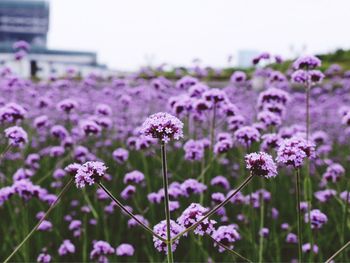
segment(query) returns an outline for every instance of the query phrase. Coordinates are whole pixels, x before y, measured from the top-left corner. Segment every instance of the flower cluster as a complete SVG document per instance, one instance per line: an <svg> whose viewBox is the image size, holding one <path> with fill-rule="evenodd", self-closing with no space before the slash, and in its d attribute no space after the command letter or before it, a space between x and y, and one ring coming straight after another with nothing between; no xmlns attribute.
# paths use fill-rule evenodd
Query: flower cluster
<svg viewBox="0 0 350 263"><path fill-rule="evenodd" d="M306 140L299 136L295 136L293 137L282 141L278 149L277 154L277 162L292 166L296 168L297 168L301 167L305 158L313 158L314 156L315 148L314 150L314 145L311 143L306 141Z"/></svg>
<svg viewBox="0 0 350 263"><path fill-rule="evenodd" d="M164 220L159 223L153 227L153 231L161 237L165 239L167 238L167 225L165 220ZM183 228L174 221L170 219L170 237L173 238L183 230ZM165 252L167 255L167 244L161 240L154 236L153 235L153 240L155 248L160 252ZM179 239L177 239L171 244L172 251L175 251L179 243Z"/></svg>
<svg viewBox="0 0 350 263"><path fill-rule="evenodd" d="M235 225L229 225L225 226L221 226L213 232L212 237L217 241L230 248L231 250L233 247L233 243L241 239L241 237L237 230L237 226ZM218 246L219 252L223 252L226 250L215 242L214 247Z"/></svg>
<svg viewBox="0 0 350 263"><path fill-rule="evenodd" d="M166 143L173 139L177 140L183 137L183 124L180 120L173 116L167 113L160 112L155 114L154 114L147 118L143 124L141 128L141 132L143 135L158 139L164 143Z"/></svg>
<svg viewBox="0 0 350 263"><path fill-rule="evenodd" d="M97 182L104 176L107 169L107 168L104 164L104 163L96 161L89 161L78 167L75 177L75 182L77 187L79 188L83 188L87 185L92 185Z"/></svg>
<svg viewBox="0 0 350 263"><path fill-rule="evenodd" d="M191 226L200 220L208 211L208 209L203 207L199 204L193 202L190 206L185 209L181 215L177 220L177 223L181 226L185 228L187 228ZM214 228L215 220L206 219L202 222L195 228L194 233L203 236L206 232L206 234L210 234L213 232Z"/></svg>
<svg viewBox="0 0 350 263"><path fill-rule="evenodd" d="M23 128L16 126L12 126L14 127L7 128L5 131L5 135L9 140L10 145L15 146L22 146L28 142L28 138L27 134L23 129Z"/></svg>
<svg viewBox="0 0 350 263"><path fill-rule="evenodd" d="M252 153L245 156L246 165L247 169L249 169L252 174L253 175L257 176L261 176L267 178L275 177L277 174L277 167L275 163L270 155L264 152L260 152L258 153Z"/></svg>

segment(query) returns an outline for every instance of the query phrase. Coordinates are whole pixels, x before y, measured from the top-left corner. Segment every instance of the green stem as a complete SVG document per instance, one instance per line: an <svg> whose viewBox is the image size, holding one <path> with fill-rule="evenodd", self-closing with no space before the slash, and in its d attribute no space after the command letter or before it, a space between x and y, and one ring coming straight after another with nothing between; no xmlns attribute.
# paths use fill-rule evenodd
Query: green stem
<svg viewBox="0 0 350 263"><path fill-rule="evenodd" d="M4 261L4 263L9 262L9 261L18 251L26 242L33 234L41 224L47 217L50 213L56 206L59 202L59 201L62 197L67 191L72 184L74 180L74 178L72 178L65 186L59 194L57 198L51 205L47 211L44 215L34 227L22 241L15 249Z"/></svg>
<svg viewBox="0 0 350 263"><path fill-rule="evenodd" d="M171 238L171 234L170 211L169 204L168 183L167 169L166 158L166 148L165 143L162 143L161 146L162 169L163 178L164 198L165 209L165 213L167 228L167 257L168 263L172 263L173 261L173 256Z"/></svg>
<svg viewBox="0 0 350 263"><path fill-rule="evenodd" d="M127 209L125 207L119 200L115 198L109 190L100 182L98 184L101 189L115 202L120 209L121 209L132 218L142 227L148 232L159 239L164 242L166 242L166 240L157 234L153 232L153 230L147 226L136 217Z"/></svg>
<svg viewBox="0 0 350 263"><path fill-rule="evenodd" d="M302 246L301 227L301 220L300 201L300 171L298 168L296 171L296 186L295 184L296 190L296 200L297 218L297 226L298 244L298 262L302 262Z"/></svg>
<svg viewBox="0 0 350 263"><path fill-rule="evenodd" d="M260 231L264 226L264 201L262 196L261 195L260 210ZM260 236L259 243L259 263L262 263L263 261L263 252L264 238L261 234ZM264 189L264 183L265 181L263 179L262 184L262 189Z"/></svg>
<svg viewBox="0 0 350 263"><path fill-rule="evenodd" d="M208 235L213 241L230 253L240 258L245 261L249 262L253 262L252 261L239 254L239 253L231 249L222 243L214 239L212 236Z"/></svg>

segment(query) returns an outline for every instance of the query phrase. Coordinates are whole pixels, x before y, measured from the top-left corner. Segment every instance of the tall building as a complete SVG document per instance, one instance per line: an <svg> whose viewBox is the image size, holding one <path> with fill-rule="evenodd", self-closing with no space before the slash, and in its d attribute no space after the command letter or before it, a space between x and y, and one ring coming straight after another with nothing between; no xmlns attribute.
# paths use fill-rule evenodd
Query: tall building
<svg viewBox="0 0 350 263"><path fill-rule="evenodd" d="M24 40L31 44L34 47L45 48L47 41L47 35L49 28L49 2L45 0L0 0L0 46L10 46L15 42L19 40Z"/></svg>
<svg viewBox="0 0 350 263"><path fill-rule="evenodd" d="M49 31L49 23L50 7L49 0L0 0L0 66L3 65L10 67L16 72L21 72L21 75L28 77L45 77L52 74L62 74L67 67L74 68L83 75L93 71L106 71L106 66L98 64L96 52L86 52L66 50L56 50L47 48L47 35ZM24 40L30 44L31 48L28 55L19 63L14 58L14 51L12 47L13 43L19 40Z"/></svg>

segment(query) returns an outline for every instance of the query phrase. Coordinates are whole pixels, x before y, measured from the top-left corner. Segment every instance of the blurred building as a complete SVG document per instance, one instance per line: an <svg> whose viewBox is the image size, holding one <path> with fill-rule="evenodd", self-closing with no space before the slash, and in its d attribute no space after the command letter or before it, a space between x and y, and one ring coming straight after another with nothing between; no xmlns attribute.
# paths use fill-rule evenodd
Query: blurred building
<svg viewBox="0 0 350 263"><path fill-rule="evenodd" d="M98 64L96 52L87 52L47 49L47 37L49 30L49 25L50 5L48 0L0 0L0 64L8 66L12 68L16 71L20 70L22 75L27 76L37 76L44 77L53 74L60 74L68 67L75 68L82 73L90 71L105 70L106 67ZM13 43L19 40L24 40L31 44L31 49L28 56L20 63L14 60L14 51L12 47Z"/></svg>

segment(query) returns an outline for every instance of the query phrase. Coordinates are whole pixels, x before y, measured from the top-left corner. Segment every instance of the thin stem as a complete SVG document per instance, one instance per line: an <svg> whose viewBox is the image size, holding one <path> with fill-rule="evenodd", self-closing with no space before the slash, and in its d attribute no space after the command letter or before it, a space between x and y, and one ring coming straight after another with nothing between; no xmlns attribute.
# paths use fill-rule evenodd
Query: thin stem
<svg viewBox="0 0 350 263"><path fill-rule="evenodd" d="M216 240L210 235L208 235L213 241L230 253L240 258L245 261L249 262L253 262L252 261L239 254L239 253L231 249L222 243Z"/></svg>
<svg viewBox="0 0 350 263"><path fill-rule="evenodd" d="M329 263L337 256L341 253L350 245L350 241L349 241L335 253L328 259L327 260L325 263Z"/></svg>
<svg viewBox="0 0 350 263"><path fill-rule="evenodd" d="M240 186L229 196L223 201L216 206L211 210L203 217L198 221L194 224L181 232L170 240L173 242L179 238L184 234L194 229L206 219L217 212L219 209L225 205L239 192L249 183L254 176L253 174L250 174L250 176L246 178Z"/></svg>
<svg viewBox="0 0 350 263"><path fill-rule="evenodd" d="M101 189L115 202L120 209L121 209L132 218L139 224L147 231L159 239L164 242L168 242L165 239L153 232L153 230L147 226L136 217L127 209L125 207L119 200L114 197L104 185L100 182L98 184Z"/></svg>
<svg viewBox="0 0 350 263"><path fill-rule="evenodd" d="M210 148L213 149L215 136L215 130L216 114L216 103L214 103L213 108L213 113L211 126L210 133L210 141L211 143Z"/></svg>
<svg viewBox="0 0 350 263"><path fill-rule="evenodd" d="M310 94L311 86L308 82L306 89L306 138L307 142L309 140L310 132Z"/></svg>
<svg viewBox="0 0 350 263"><path fill-rule="evenodd" d="M169 204L168 183L167 169L166 156L166 147L164 143L162 143L161 146L162 169L163 177L164 198L165 212L165 213L167 228L167 257L168 263L172 263L173 261L172 245L171 240L171 234L170 211Z"/></svg>
<svg viewBox="0 0 350 263"><path fill-rule="evenodd" d="M260 206L260 231L264 226L264 200L262 196L259 198L261 199ZM259 261L260 263L263 262L263 253L264 239L263 235L260 235L259 244ZM264 183L265 181L263 179L262 184L262 189L264 189Z"/></svg>
<svg viewBox="0 0 350 263"><path fill-rule="evenodd" d="M15 249L4 261L4 263L9 262L9 261L18 251L26 242L33 234L41 224L47 217L50 213L56 206L59 202L62 197L67 191L72 184L74 179L73 177L64 187L57 197L57 198L51 205L44 215L34 227L22 241Z"/></svg>
<svg viewBox="0 0 350 263"><path fill-rule="evenodd" d="M298 168L296 171L296 186L295 184L296 190L296 200L297 218L297 226L298 244L298 262L302 262L302 246L301 227L301 220L300 201L300 171Z"/></svg>

